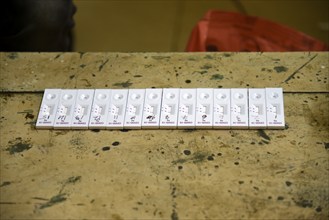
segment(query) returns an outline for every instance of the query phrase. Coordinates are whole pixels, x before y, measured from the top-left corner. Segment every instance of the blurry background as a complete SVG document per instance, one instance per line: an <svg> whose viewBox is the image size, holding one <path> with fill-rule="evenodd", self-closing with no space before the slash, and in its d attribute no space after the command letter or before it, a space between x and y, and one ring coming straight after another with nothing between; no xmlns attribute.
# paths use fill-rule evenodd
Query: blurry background
<svg viewBox="0 0 329 220"><path fill-rule="evenodd" d="M176 52L184 51L187 42L192 29L209 9L215 9L245 13L249 15L262 17L298 30L329 44L329 0L74 0L78 10L75 16L75 51L107 51L130 52L147 51L164 52L169 51Z"/></svg>

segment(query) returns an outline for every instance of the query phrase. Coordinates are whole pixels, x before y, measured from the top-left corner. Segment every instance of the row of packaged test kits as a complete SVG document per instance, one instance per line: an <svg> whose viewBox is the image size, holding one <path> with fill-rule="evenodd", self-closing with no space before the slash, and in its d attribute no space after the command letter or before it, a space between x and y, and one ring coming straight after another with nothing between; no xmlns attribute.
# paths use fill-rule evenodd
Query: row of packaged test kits
<svg viewBox="0 0 329 220"><path fill-rule="evenodd" d="M285 125L284 112L283 92L282 88L218 88L172 88L154 89L148 88L146 89L49 89L45 90L35 128L43 129L160 129L250 129L284 129Z"/></svg>

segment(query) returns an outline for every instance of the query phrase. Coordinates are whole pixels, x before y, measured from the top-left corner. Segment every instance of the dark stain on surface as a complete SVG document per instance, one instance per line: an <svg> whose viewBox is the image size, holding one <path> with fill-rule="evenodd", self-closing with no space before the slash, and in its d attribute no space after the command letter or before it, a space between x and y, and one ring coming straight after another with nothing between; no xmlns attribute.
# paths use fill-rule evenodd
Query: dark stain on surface
<svg viewBox="0 0 329 220"><path fill-rule="evenodd" d="M106 146L101 149L104 151L109 151L110 149L110 147L108 146Z"/></svg>
<svg viewBox="0 0 329 220"><path fill-rule="evenodd" d="M182 152L186 155L190 155L191 153L191 151L189 150L185 150Z"/></svg>
<svg viewBox="0 0 329 220"><path fill-rule="evenodd" d="M99 73L107 63L109 60L108 58L106 61L105 61L100 65L98 71L99 69Z"/></svg>
<svg viewBox="0 0 329 220"><path fill-rule="evenodd" d="M173 209L171 216L171 220L179 220L178 215L175 209Z"/></svg>
<svg viewBox="0 0 329 220"><path fill-rule="evenodd" d="M225 77L223 75L219 74L216 74L212 75L210 79L213 80L221 80Z"/></svg>
<svg viewBox="0 0 329 220"><path fill-rule="evenodd" d="M209 161L213 161L214 159L214 157L212 156L208 156L207 159Z"/></svg>
<svg viewBox="0 0 329 220"><path fill-rule="evenodd" d="M142 75L134 75L133 77L137 78L142 77Z"/></svg>
<svg viewBox="0 0 329 220"><path fill-rule="evenodd" d="M11 184L11 182L9 181L4 181L0 186L1 187L7 186Z"/></svg>
<svg viewBox="0 0 329 220"><path fill-rule="evenodd" d="M304 116L304 117L306 120L306 122L312 126L315 126L319 124L319 123L317 119L314 115L308 104L302 104L302 108Z"/></svg>
<svg viewBox="0 0 329 220"><path fill-rule="evenodd" d="M329 143L326 143L325 141L324 146L326 150L329 150Z"/></svg>
<svg viewBox="0 0 329 220"><path fill-rule="evenodd" d="M80 137L76 137L70 140L70 144L77 146L79 146L83 145L83 142L82 142Z"/></svg>
<svg viewBox="0 0 329 220"><path fill-rule="evenodd" d="M197 130L195 129L184 129L183 132L188 132L186 133L194 132Z"/></svg>
<svg viewBox="0 0 329 220"><path fill-rule="evenodd" d="M110 219L117 220L123 220L123 218L117 214L112 214L112 218ZM103 206L104 206L104 205L103 204Z"/></svg>
<svg viewBox="0 0 329 220"><path fill-rule="evenodd" d="M73 177L69 177L66 181L66 184L70 183L74 183L73 184L80 181L81 180L81 176L71 176Z"/></svg>
<svg viewBox="0 0 329 220"><path fill-rule="evenodd" d="M230 57L232 55L228 53L224 53L224 55L223 53L224 57Z"/></svg>
<svg viewBox="0 0 329 220"><path fill-rule="evenodd" d="M132 129L121 129L120 132L128 132Z"/></svg>
<svg viewBox="0 0 329 220"><path fill-rule="evenodd" d="M177 196L176 193L176 189L177 189L175 185L172 182L170 185L171 190L171 194L170 194L172 198L172 209L171 220L179 220L178 215L176 209L176 207L177 205L175 200Z"/></svg>
<svg viewBox="0 0 329 220"><path fill-rule="evenodd" d="M130 82L130 80L125 81L127 82L115 83L111 85L116 86L117 86L121 87L126 88L130 87L133 83Z"/></svg>
<svg viewBox="0 0 329 220"><path fill-rule="evenodd" d="M207 55L203 58L208 59L214 59L213 56L209 55Z"/></svg>
<svg viewBox="0 0 329 220"><path fill-rule="evenodd" d="M191 74L198 73L202 75L208 72L207 70L202 70L204 71L195 71Z"/></svg>
<svg viewBox="0 0 329 220"><path fill-rule="evenodd" d="M96 133L100 132L100 129L91 129L91 131Z"/></svg>
<svg viewBox="0 0 329 220"><path fill-rule="evenodd" d="M16 53L10 53L6 56L10 59L16 59L18 56L18 54Z"/></svg>
<svg viewBox="0 0 329 220"><path fill-rule="evenodd" d="M290 187L292 184L292 182L288 181L285 182L286 186Z"/></svg>
<svg viewBox="0 0 329 220"><path fill-rule="evenodd" d="M70 177L63 182L60 190L57 196L61 195L62 196L66 195L62 193L67 185L71 184L75 185L74 184L81 181L81 176L72 176Z"/></svg>
<svg viewBox="0 0 329 220"><path fill-rule="evenodd" d="M185 83L189 84L190 82L191 84L191 80L187 79L189 80L185 80Z"/></svg>
<svg viewBox="0 0 329 220"><path fill-rule="evenodd" d="M270 73L274 71L271 69L266 68L262 68L261 71L264 72L265 71ZM256 75L256 78L258 78L258 75Z"/></svg>
<svg viewBox="0 0 329 220"><path fill-rule="evenodd" d="M264 130L260 129L258 131L258 135L268 141L270 141L271 140L269 136L266 134Z"/></svg>
<svg viewBox="0 0 329 220"><path fill-rule="evenodd" d="M62 55L60 54L59 54L55 56L54 60L57 59Z"/></svg>
<svg viewBox="0 0 329 220"><path fill-rule="evenodd" d="M273 69L278 73L285 72L289 69L288 68L283 66L275 66Z"/></svg>
<svg viewBox="0 0 329 220"><path fill-rule="evenodd" d="M54 131L54 136L64 135L68 133L70 131L66 130L67 131L62 130L64 131Z"/></svg>
<svg viewBox="0 0 329 220"><path fill-rule="evenodd" d="M304 208L310 207L309 208L313 207L313 202L312 200L300 199L302 200L294 201L296 205Z"/></svg>
<svg viewBox="0 0 329 220"><path fill-rule="evenodd" d="M22 140L23 139L19 137L12 141L9 141L8 143L9 145L7 149L6 147L6 151L9 151L10 154L13 154L22 152L30 149L33 146L28 142L30 141L26 141Z"/></svg>
<svg viewBox="0 0 329 220"><path fill-rule="evenodd" d="M156 60L170 59L172 57L168 56L152 56L150 57Z"/></svg>
<svg viewBox="0 0 329 220"><path fill-rule="evenodd" d="M71 75L68 77L72 80L75 76L74 74L72 75Z"/></svg>
<svg viewBox="0 0 329 220"><path fill-rule="evenodd" d="M80 55L80 60L82 58L85 53L86 52L78 52Z"/></svg>
<svg viewBox="0 0 329 220"><path fill-rule="evenodd" d="M208 156L207 153L201 152L197 152L193 154L193 158L192 159L193 163L197 163L205 161L205 160L207 157Z"/></svg>
<svg viewBox="0 0 329 220"><path fill-rule="evenodd" d="M120 145L120 142L118 141L116 141L112 143L112 146L116 146Z"/></svg>
<svg viewBox="0 0 329 220"><path fill-rule="evenodd" d="M81 79L82 82L83 80L86 84L84 85L87 87L91 87L92 86L88 79Z"/></svg>
<svg viewBox="0 0 329 220"><path fill-rule="evenodd" d="M46 201L48 201L48 199L40 197L32 197L32 199Z"/></svg>
<svg viewBox="0 0 329 220"><path fill-rule="evenodd" d="M82 64L78 67L82 68L86 67L86 64Z"/></svg>
<svg viewBox="0 0 329 220"><path fill-rule="evenodd" d="M279 196L278 195L277 200L281 201L285 199L284 198L283 196Z"/></svg>
<svg viewBox="0 0 329 220"><path fill-rule="evenodd" d="M207 70L212 68L212 65L210 64L206 64L202 66L201 69Z"/></svg>
<svg viewBox="0 0 329 220"><path fill-rule="evenodd" d="M65 196L65 194L59 194L57 195L52 197L49 201L45 203L40 206L40 209L48 208L56 204L63 202L67 199Z"/></svg>
<svg viewBox="0 0 329 220"><path fill-rule="evenodd" d="M315 209L317 213L318 212L321 212L322 210L323 209L319 206Z"/></svg>
<svg viewBox="0 0 329 220"><path fill-rule="evenodd" d="M32 119L30 120L34 119L35 116L32 114L28 112L27 112L25 116L25 119Z"/></svg>
<svg viewBox="0 0 329 220"><path fill-rule="evenodd" d="M204 161L208 159L209 154L204 152L195 152L191 157L182 159L178 159L171 162L174 164L182 164L188 162L199 163Z"/></svg>
<svg viewBox="0 0 329 220"><path fill-rule="evenodd" d="M266 140L261 140L262 143L269 144L270 142Z"/></svg>

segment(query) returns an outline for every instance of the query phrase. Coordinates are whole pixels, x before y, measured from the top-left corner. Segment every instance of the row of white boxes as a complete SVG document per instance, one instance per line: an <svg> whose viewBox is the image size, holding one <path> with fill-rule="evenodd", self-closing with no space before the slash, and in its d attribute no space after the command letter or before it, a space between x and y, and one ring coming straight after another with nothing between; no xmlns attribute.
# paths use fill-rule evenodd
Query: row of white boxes
<svg viewBox="0 0 329 220"><path fill-rule="evenodd" d="M284 129L285 125L284 112L283 92L282 88L233 88L229 89L197 88L193 89L183 88L172 88L154 89L149 88L145 89L45 89L36 125L37 129L156 129L234 129Z"/></svg>

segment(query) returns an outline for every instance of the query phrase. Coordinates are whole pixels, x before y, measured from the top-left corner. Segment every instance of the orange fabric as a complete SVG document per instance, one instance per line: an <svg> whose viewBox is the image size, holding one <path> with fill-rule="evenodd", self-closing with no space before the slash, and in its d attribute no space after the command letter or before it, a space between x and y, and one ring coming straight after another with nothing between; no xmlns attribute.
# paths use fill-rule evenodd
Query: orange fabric
<svg viewBox="0 0 329 220"><path fill-rule="evenodd" d="M242 51L280 52L289 51L327 51L329 47L322 42L301 32L292 29L274 22L257 17L244 15L239 13L210 10L206 14L202 20L194 27L190 36L186 49L189 52L216 51L233 51L231 52Z"/></svg>

